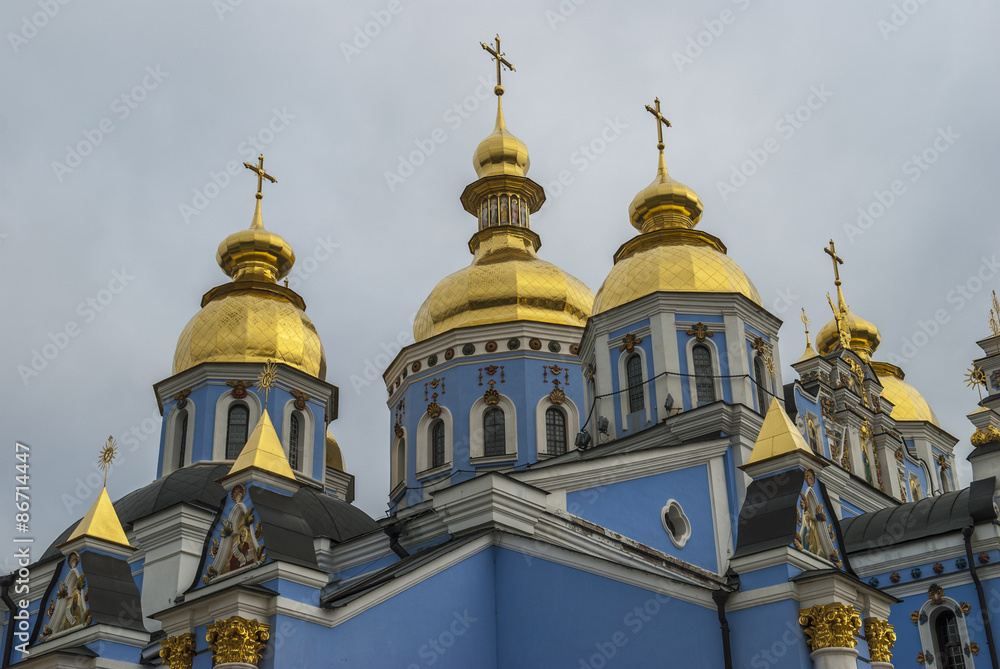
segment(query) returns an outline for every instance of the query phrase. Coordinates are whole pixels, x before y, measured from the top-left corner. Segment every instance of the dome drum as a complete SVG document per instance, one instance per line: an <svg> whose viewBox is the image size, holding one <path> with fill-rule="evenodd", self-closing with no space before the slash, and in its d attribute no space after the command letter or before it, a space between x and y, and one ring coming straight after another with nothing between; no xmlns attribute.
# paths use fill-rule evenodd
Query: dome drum
<svg viewBox="0 0 1000 669"><path fill-rule="evenodd" d="M481 217L481 205L489 196L514 195L525 201L528 213L536 213L545 201L545 193L541 186L529 178L515 175L498 175L479 179L466 187L460 198L465 210L477 218Z"/></svg>

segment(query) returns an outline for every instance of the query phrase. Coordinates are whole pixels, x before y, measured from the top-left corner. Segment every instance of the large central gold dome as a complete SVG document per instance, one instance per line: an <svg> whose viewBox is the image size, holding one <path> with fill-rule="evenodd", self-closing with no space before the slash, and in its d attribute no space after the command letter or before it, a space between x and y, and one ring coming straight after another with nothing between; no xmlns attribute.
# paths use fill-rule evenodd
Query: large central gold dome
<svg viewBox="0 0 1000 669"><path fill-rule="evenodd" d="M259 198L250 228L233 234L220 244L217 255L220 266L234 280L210 290L202 299L202 308L188 323L179 337L173 363L173 373L177 374L205 362L274 362L286 364L318 378L325 379L326 367L325 353L315 327L305 312L305 304L299 294L275 282L288 274L294 262L294 253L285 240L263 228Z"/></svg>

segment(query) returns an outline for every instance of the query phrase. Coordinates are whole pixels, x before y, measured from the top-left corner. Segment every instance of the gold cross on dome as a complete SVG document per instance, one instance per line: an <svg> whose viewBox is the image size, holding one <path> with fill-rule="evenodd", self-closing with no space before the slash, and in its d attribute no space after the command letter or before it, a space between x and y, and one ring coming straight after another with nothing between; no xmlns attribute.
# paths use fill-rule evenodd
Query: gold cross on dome
<svg viewBox="0 0 1000 669"><path fill-rule="evenodd" d="M835 284L839 286L840 284L839 271L838 264L843 264L844 260L836 254L834 242L831 238L829 244L830 244L829 248L824 248L825 252L830 255L833 261L833 265L835 276Z"/></svg>
<svg viewBox="0 0 1000 669"><path fill-rule="evenodd" d="M259 157L259 165L256 166L244 161L244 166L255 173L258 178L258 186L256 196L257 199L262 199L262 190L263 180L266 179L273 183L278 182L275 178L264 171L264 158L262 154Z"/></svg>
<svg viewBox="0 0 1000 669"><path fill-rule="evenodd" d="M664 149L663 136L663 127L673 127L669 120L662 115L660 109L660 102L657 96L654 101L655 109L647 104L644 108L653 115L657 121L658 142L657 147L661 153Z"/></svg>
<svg viewBox="0 0 1000 669"><path fill-rule="evenodd" d="M498 34L495 38L495 49L485 43L481 42L482 48L489 53L496 62L496 77L497 83L494 90L495 94L499 96L503 94L504 90L501 84L501 66L507 67L509 71L516 71L513 65L504 58L504 54L500 49L501 40Z"/></svg>

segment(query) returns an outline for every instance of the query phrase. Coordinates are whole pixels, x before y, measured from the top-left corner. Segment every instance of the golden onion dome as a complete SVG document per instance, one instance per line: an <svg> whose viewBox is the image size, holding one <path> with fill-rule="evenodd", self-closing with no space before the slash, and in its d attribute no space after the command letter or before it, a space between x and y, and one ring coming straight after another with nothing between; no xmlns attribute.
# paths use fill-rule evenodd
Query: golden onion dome
<svg viewBox="0 0 1000 669"><path fill-rule="evenodd" d="M276 282L288 274L294 262L294 252L283 238L264 229L261 216L261 205L259 197L251 227L228 236L218 249L216 262L234 281L215 287L203 297L202 308L188 323L179 337L173 363L173 374L178 373L204 362L273 362L286 364L316 377L325 378L326 368L325 354L315 327L305 312L305 303L298 294Z"/></svg>
<svg viewBox="0 0 1000 669"><path fill-rule="evenodd" d="M523 177L529 172L530 160L526 144L511 133L506 127L499 95L495 130L478 144L473 157L473 165L479 178L491 176L508 175Z"/></svg>
<svg viewBox="0 0 1000 669"><path fill-rule="evenodd" d="M326 448L325 459L326 467L334 469L346 473L345 463L342 452L337 441L331 433L327 430L326 435Z"/></svg>
<svg viewBox="0 0 1000 669"><path fill-rule="evenodd" d="M847 309L847 324L850 329L851 335L850 349L864 361L868 363L880 344L881 336L876 326L871 322L855 314ZM820 355L826 355L840 348L840 337L836 317L824 325L817 335L817 347Z"/></svg>
<svg viewBox="0 0 1000 669"><path fill-rule="evenodd" d="M758 305L763 305L757 289L735 261L726 255L726 247L719 239L707 233L693 229L702 216L703 206L697 193L668 175L661 143L659 162L655 180L635 196L629 208L630 222L641 233L621 246L614 257L615 264L599 290L595 299L593 313L598 314L656 292L715 293L740 294Z"/></svg>
<svg viewBox="0 0 1000 669"><path fill-rule="evenodd" d="M895 421L924 421L940 427L937 417L919 391L904 380L905 376L900 368L892 364L881 362L872 362L871 364L883 387L881 397L893 404L891 416Z"/></svg>

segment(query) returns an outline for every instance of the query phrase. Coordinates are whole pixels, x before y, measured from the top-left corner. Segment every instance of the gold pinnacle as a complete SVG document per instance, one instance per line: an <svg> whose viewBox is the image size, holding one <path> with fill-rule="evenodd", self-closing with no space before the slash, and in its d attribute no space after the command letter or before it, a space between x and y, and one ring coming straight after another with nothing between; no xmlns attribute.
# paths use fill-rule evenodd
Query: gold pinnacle
<svg viewBox="0 0 1000 669"><path fill-rule="evenodd" d="M500 46L501 40L497 34L495 38L495 49L485 43L481 42L482 48L488 52L496 62L496 78L497 82L494 91L497 96L501 96L505 91L501 84L501 66L507 67L509 71L515 71L514 66L504 58L505 53L501 52Z"/></svg>
<svg viewBox="0 0 1000 669"><path fill-rule="evenodd" d="M997 353L1000 354L1000 303L994 290L992 293L992 305L990 313L990 319L989 324L994 337L994 342L997 349Z"/></svg>
<svg viewBox="0 0 1000 669"><path fill-rule="evenodd" d="M661 114L659 97L654 99L655 109L647 104L644 108L655 117L657 122L657 130L658 140L657 147L661 154L664 150L665 146L663 140L663 126L672 127L672 123Z"/></svg>
<svg viewBox="0 0 1000 669"><path fill-rule="evenodd" d="M802 307L801 320L803 324L805 329L805 333L807 340L807 348L811 348L811 343L809 333L809 326L808 328L810 322L805 311L804 307Z"/></svg>
<svg viewBox="0 0 1000 669"><path fill-rule="evenodd" d="M261 153L259 157L259 165L256 166L244 161L244 166L255 173L258 178L258 186L256 196L258 200L262 199L262 190L263 180L267 179L272 183L276 183L277 181L274 177L268 174L264 170L264 157Z"/></svg>
<svg viewBox="0 0 1000 669"><path fill-rule="evenodd" d="M102 470L104 474L104 485L106 488L107 474L109 469L116 456L117 448L117 444L113 437L109 436L106 444L101 450L99 456L99 466Z"/></svg>

